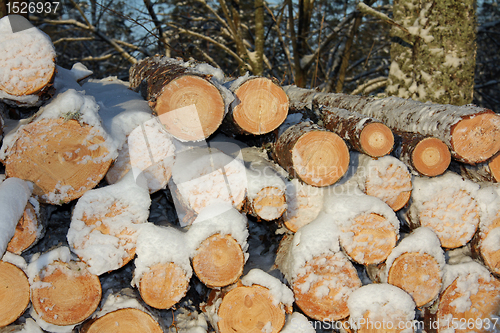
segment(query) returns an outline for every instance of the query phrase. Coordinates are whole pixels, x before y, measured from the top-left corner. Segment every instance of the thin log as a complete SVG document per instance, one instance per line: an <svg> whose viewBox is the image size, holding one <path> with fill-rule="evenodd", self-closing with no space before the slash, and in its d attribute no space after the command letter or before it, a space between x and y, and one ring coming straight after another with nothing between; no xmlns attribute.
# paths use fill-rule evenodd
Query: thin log
<svg viewBox="0 0 500 333"><path fill-rule="evenodd" d="M290 127L278 138L273 147L273 159L294 177L298 178L307 184L315 186L327 186L332 184L339 180L347 170L349 162L349 151L344 141L336 134L325 130L316 125L309 122L304 122Z"/></svg>
<svg viewBox="0 0 500 333"><path fill-rule="evenodd" d="M23 270L12 264L4 261L0 261L0 295L2 295L0 298L0 327L6 326L12 323L21 316L29 305L30 291L30 285L27 277Z"/></svg>
<svg viewBox="0 0 500 333"><path fill-rule="evenodd" d="M233 81L225 83L234 94L236 98L231 105L229 112L223 122L222 130L229 135L244 134L260 135L268 133L279 127L287 117L289 105L288 98L278 83L274 80L262 77L251 77L247 75Z"/></svg>
<svg viewBox="0 0 500 333"><path fill-rule="evenodd" d="M226 112L226 104L221 86L217 85L215 80L211 80L212 74L207 74L195 69L186 63L172 59L156 56L144 59L133 65L130 70L130 87L139 92L148 101L150 106L165 126L168 132L181 141L197 141L205 139L211 135L221 124Z"/></svg>
<svg viewBox="0 0 500 333"><path fill-rule="evenodd" d="M470 105L464 106L458 106L422 103L417 101L393 97L378 99L371 97L354 96L342 94L323 93L315 92L312 98L327 106L345 109L378 119L394 131L417 133L426 136L433 136L443 141L449 148L454 159L470 164L476 164L486 161L500 150L500 117L490 110L485 108ZM291 102L295 99L301 99L304 94L311 94L310 90L289 86L284 88Z"/></svg>

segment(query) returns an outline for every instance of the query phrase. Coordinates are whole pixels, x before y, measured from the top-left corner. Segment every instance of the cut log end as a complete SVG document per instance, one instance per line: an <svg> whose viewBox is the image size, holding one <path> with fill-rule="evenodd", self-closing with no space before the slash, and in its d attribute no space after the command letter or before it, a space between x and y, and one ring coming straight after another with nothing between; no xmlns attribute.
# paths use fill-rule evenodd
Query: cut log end
<svg viewBox="0 0 500 333"><path fill-rule="evenodd" d="M98 276L91 274L80 265L71 268L72 263L68 264L56 261L38 275L34 280L35 282L41 282L43 285L33 288L31 299L33 307L36 312L45 322L56 325L62 326L78 324L88 318L96 309L100 302L102 293L101 286ZM47 286L43 284L51 284Z"/></svg>
<svg viewBox="0 0 500 333"><path fill-rule="evenodd" d="M181 141L197 141L205 139L213 133L221 124L225 114L225 106L223 97L217 88L208 81L198 76L190 75L183 75L167 84L158 98L154 108L161 121L165 126L168 132Z"/></svg>
<svg viewBox="0 0 500 333"><path fill-rule="evenodd" d="M245 82L235 90L235 94L240 102L233 108L233 117L235 122L246 132L256 135L266 134L274 130L282 124L287 117L289 105L288 97L281 87L272 82L270 79L260 77L251 79Z"/></svg>
<svg viewBox="0 0 500 333"><path fill-rule="evenodd" d="M292 158L294 169L299 178L309 185L318 186L328 186L334 184L344 175L348 168L349 162L349 151L346 144L339 136L334 133L326 131L319 131L313 130L301 136L294 146L292 153Z"/></svg>
<svg viewBox="0 0 500 333"><path fill-rule="evenodd" d="M498 154L492 158L488 163L488 166L491 174L496 182L500 182L500 154Z"/></svg>
<svg viewBox="0 0 500 333"><path fill-rule="evenodd" d="M258 285L247 286L239 286L231 290L225 295L219 308L217 314L220 319L218 322L219 333L259 333L264 332L275 333L280 332L285 323L285 312L280 305L274 305L272 295L268 289Z"/></svg>
<svg viewBox="0 0 500 333"><path fill-rule="evenodd" d="M469 193L464 190L460 190L453 193L451 197L446 193L446 197L436 196L437 199L424 206L425 208L420 213L420 222L421 226L429 227L435 232L439 239L442 247L450 249L460 247L468 243L472 238L476 231L479 224L479 208L477 202L473 199Z"/></svg>
<svg viewBox="0 0 500 333"><path fill-rule="evenodd" d="M405 253L394 260L388 273L388 283L396 286L408 292L413 298L418 308L434 300L438 296L441 286L441 275L438 263L433 257L425 253Z"/></svg>
<svg viewBox="0 0 500 333"><path fill-rule="evenodd" d="M314 258L305 265L306 273L299 276L293 284L293 289L296 299L296 303L299 307L308 317L322 321L328 321L339 320L345 318L349 315L349 310L347 306L347 300L352 291L362 286L356 270L349 260L344 255L338 254L333 255L324 255Z"/></svg>
<svg viewBox="0 0 500 333"><path fill-rule="evenodd" d="M134 308L126 308L115 311L109 313L84 326L82 330L83 333L135 333L139 332L144 333L162 333L163 331L157 322L149 314Z"/></svg>
<svg viewBox="0 0 500 333"><path fill-rule="evenodd" d="M400 166L395 166L391 164L386 170L380 170L375 166L372 171L379 174L375 178L374 182L371 181L370 177L367 177L365 184L365 194L377 197L383 201L395 211L397 211L404 207L409 200L411 195L411 188L411 174Z"/></svg>
<svg viewBox="0 0 500 333"><path fill-rule="evenodd" d="M37 239L39 235L38 234L39 222L34 207L29 201L21 218L16 227L15 233L13 237L9 243L6 250L15 254L20 255L24 251L33 245L33 244Z"/></svg>
<svg viewBox="0 0 500 333"><path fill-rule="evenodd" d="M472 253L479 256L482 260L485 266L494 274L498 277L500 274L500 250L497 245L497 237L493 231L498 230L497 228L500 228L500 218L496 218L484 231L482 230L476 234L471 242Z"/></svg>
<svg viewBox="0 0 500 333"><path fill-rule="evenodd" d="M392 131L385 125L381 123L370 123L364 127L360 135L360 142L364 153L373 157L381 157L387 155L392 149L394 145L394 137Z"/></svg>
<svg viewBox="0 0 500 333"><path fill-rule="evenodd" d="M460 333L495 331L498 327L495 318L498 318L500 307L500 281L492 277L489 281L480 276L477 280L469 276L457 278L441 295L438 308L436 321L441 325L436 332L449 332L451 325L449 318L453 318L454 322L461 323L479 323L468 327L460 325L454 332ZM488 322L490 327L486 330ZM481 320L482 326L478 325Z"/></svg>
<svg viewBox="0 0 500 333"><path fill-rule="evenodd" d="M186 296L189 280L186 276L184 270L174 263L170 263L163 264L157 264L151 267L149 271L142 276L139 286L139 289L141 296L145 303L155 308L162 309L166 309L170 308L180 301L182 297Z"/></svg>
<svg viewBox="0 0 500 333"><path fill-rule="evenodd" d="M280 217L285 211L287 206L286 203L286 197L284 192L278 188L273 186L269 186L264 188L257 193L256 198L252 202L252 211L260 218L267 221L271 221L276 219Z"/></svg>
<svg viewBox="0 0 500 333"><path fill-rule="evenodd" d="M364 265L369 265L381 263L387 258L396 244L397 239L397 235L393 225L384 217L378 214L372 213L357 216L354 222L347 228L342 228L342 232L349 236L341 236L340 241L343 248L350 257L357 262Z"/></svg>
<svg viewBox="0 0 500 333"><path fill-rule="evenodd" d="M395 310L393 313L377 314L373 314L368 311L367 310L363 316L363 320L355 332L358 333L411 333L415 332L413 326L409 326L410 321L408 320L407 315L399 311Z"/></svg>
<svg viewBox="0 0 500 333"><path fill-rule="evenodd" d="M200 280L206 285L212 288L224 287L236 282L242 274L245 260L241 247L231 235L225 235L215 234L203 241L197 250L192 262L194 271Z"/></svg>
<svg viewBox="0 0 500 333"><path fill-rule="evenodd" d="M94 188L104 176L112 162L112 159L102 160L108 153L107 149L102 146L104 139L100 136L94 135L92 127L79 124L77 120L49 119L30 123L23 128L23 135L17 140L15 148L5 161L7 176L19 178L32 181L35 185L33 192L41 202L59 205L73 200L79 197L88 190ZM97 145L98 149L90 149L92 145Z"/></svg>
<svg viewBox="0 0 500 333"><path fill-rule="evenodd" d="M6 262L0 261L0 327L6 326L12 323L23 314L30 301L30 287L28 279L22 270L14 265Z"/></svg>
<svg viewBox="0 0 500 333"><path fill-rule="evenodd" d="M418 143L413 151L411 158L412 158L412 163L416 170L422 174L431 177L440 175L446 171L451 161L451 154L445 143L439 139L431 137L423 139Z"/></svg>
<svg viewBox="0 0 500 333"><path fill-rule="evenodd" d="M494 155L500 150L500 116L492 112L487 112L468 118L462 119L453 127L451 135L451 144L458 157L468 163L474 164L486 161Z"/></svg>

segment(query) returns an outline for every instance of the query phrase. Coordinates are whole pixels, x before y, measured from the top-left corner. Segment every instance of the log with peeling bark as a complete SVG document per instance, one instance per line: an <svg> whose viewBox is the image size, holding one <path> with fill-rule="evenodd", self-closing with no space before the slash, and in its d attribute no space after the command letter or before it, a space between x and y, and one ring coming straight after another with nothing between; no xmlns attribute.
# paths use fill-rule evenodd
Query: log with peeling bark
<svg viewBox="0 0 500 333"><path fill-rule="evenodd" d="M323 321L334 321L343 319L350 315L347 306L347 300L352 292L362 286L356 270L350 260L340 251L339 238L340 233L335 224L327 214L321 214L318 218L300 229L293 235L285 235L280 243L277 254L275 264L284 275L294 293L296 303L305 315L313 319Z"/></svg>
<svg viewBox="0 0 500 333"><path fill-rule="evenodd" d="M479 186L471 181L467 180L452 172L448 172L443 175L431 178L425 177L414 177L413 183L414 187L412 193L411 204L405 212L406 220L412 230L422 225L431 228L438 236L442 247L449 249L460 247L468 243L476 232L479 224L481 211L478 203L476 197Z"/></svg>
<svg viewBox="0 0 500 333"><path fill-rule="evenodd" d="M386 203L395 211L399 210L407 204L410 198L412 190L412 181L411 176L405 164L398 159L389 155L376 159L372 158L367 155L351 152L351 161L349 170L345 178L346 181L357 183L359 187L365 194L377 197Z"/></svg>
<svg viewBox="0 0 500 333"><path fill-rule="evenodd" d="M111 139L101 125L101 121L97 113L99 108L92 97L84 95L71 89L60 94L43 107L32 119L22 120L15 130L11 131L4 139L0 155L5 164L7 177L15 177L32 181L34 185L33 193L40 202L59 205L78 198L97 185L104 176L116 155Z"/></svg>
<svg viewBox="0 0 500 333"><path fill-rule="evenodd" d="M147 222L151 201L145 178L134 179L133 173L129 172L125 177L115 184L92 190L85 193L78 201L73 211L70 225L67 236L68 243L73 252L83 261L89 265L89 270L94 274L99 275L122 267L134 258L138 234L141 224Z"/></svg>
<svg viewBox="0 0 500 333"><path fill-rule="evenodd" d="M31 301L36 318L46 324L60 326L73 326L82 322L92 315L97 308L101 299L102 291L98 276L89 272L86 263L72 260L68 247L60 247L44 254L32 261L27 268L31 284Z"/></svg>
<svg viewBox="0 0 500 333"><path fill-rule="evenodd" d="M418 134L406 132L396 132L396 147L394 151L394 156L398 157L401 161L405 163L412 172L417 174L431 177L441 175L447 170L451 160L451 154L445 143L440 139L433 137L428 137Z"/></svg>
<svg viewBox="0 0 500 333"><path fill-rule="evenodd" d="M258 269L252 270L238 282L221 290L214 289L211 293L208 301L204 309L205 313L218 333L228 333L232 332L251 333L266 332L275 333L280 332L285 323L286 313L291 313L293 300L293 295L291 291L277 279Z"/></svg>
<svg viewBox="0 0 500 333"><path fill-rule="evenodd" d="M346 173L349 163L349 151L346 144L337 134L323 129L315 124L308 122L303 122L288 128L283 132L273 146L273 159L285 169L292 176L298 178L305 183L311 185L320 187L330 185L338 181Z"/></svg>
<svg viewBox="0 0 500 333"><path fill-rule="evenodd" d="M291 102L295 99L300 99L305 93L312 94L312 98L321 104L333 107L345 109L378 119L395 131L418 133L422 135L435 137L443 141L449 148L453 158L468 164L477 164L488 160L500 150L500 116L488 109L471 105L461 106L422 103L408 99L393 97L379 99L371 97L355 96L351 95L302 91L295 87L284 87Z"/></svg>
<svg viewBox="0 0 500 333"><path fill-rule="evenodd" d="M446 265L443 280L443 290L440 295L438 300L432 307L425 311L424 318L425 330L432 333L449 332L451 327L456 332L489 332L498 330L498 324L497 322L500 309L500 281L492 276L488 270L480 264L469 259L469 261L452 265Z"/></svg>
<svg viewBox="0 0 500 333"><path fill-rule="evenodd" d="M187 234L192 250L192 265L195 273L201 282L211 288L220 288L236 283L243 273L244 265L246 261L246 253L248 246L246 241L248 236L246 217L230 206L226 205L213 205L201 213L188 230Z"/></svg>
<svg viewBox="0 0 500 333"><path fill-rule="evenodd" d="M378 266L372 266L368 267L367 271L372 281L387 283L397 286L411 295L416 304L419 308L431 305L433 301L437 298L441 290L443 271L445 264L445 257L438 238L432 230L428 228L422 227L415 230L407 236L396 246L383 264Z"/></svg>
<svg viewBox="0 0 500 333"><path fill-rule="evenodd" d="M247 172L247 196L246 209L248 213L263 220L270 221L280 218L287 208L286 191L286 186L285 181L281 175L276 171L277 165L270 161L267 156L267 152L253 146L252 148L245 148L241 150L242 158L245 164Z"/></svg>
<svg viewBox="0 0 500 333"><path fill-rule="evenodd" d="M33 105L39 102L39 96L46 94L50 87L55 73L55 49L49 37L44 33L30 24L29 22L20 16L9 15L0 20L0 49L3 50L0 56L0 72L2 72L0 79L0 99L9 100L16 104L21 104ZM19 31L12 31L18 29L20 20L24 20L24 25L32 28Z"/></svg>
<svg viewBox="0 0 500 333"><path fill-rule="evenodd" d="M347 184L340 186L326 189L327 193L329 189L332 193L325 194L324 211L337 225L340 231L339 236L340 245L344 251L353 261L363 265L375 265L384 262L394 248L399 237L399 221L394 212L389 206L379 199L372 196L365 195L352 184Z"/></svg>
<svg viewBox="0 0 500 333"><path fill-rule="evenodd" d="M176 162L172 170L172 178L169 184L174 200L176 207L177 214L182 227L191 224L196 216L205 208L217 202L223 202L232 205L238 209L242 209L245 201L246 195L247 183L245 166L240 158L234 158L222 152L216 148L195 148L180 152L176 155Z"/></svg>
<svg viewBox="0 0 500 333"><path fill-rule="evenodd" d="M139 297L130 289L124 289L117 292L108 294L107 298L103 302L98 312L95 313L90 320L84 323L80 329L80 333L96 333L109 332L132 333L138 332L157 333L165 332L157 319L149 309L141 302Z"/></svg>
<svg viewBox="0 0 500 333"><path fill-rule="evenodd" d="M497 154L487 161L476 165L459 164L458 167L462 176L467 178L476 182L493 182L495 183L500 182L500 154Z"/></svg>
<svg viewBox="0 0 500 333"><path fill-rule="evenodd" d="M151 193L166 187L171 176L175 155L175 148L171 137L160 122L158 118L154 117L148 103L137 93L130 90L127 83L115 78L108 78L100 80L89 80L83 86L87 94L93 96L100 105L99 114L103 121L103 125L113 138L115 144L118 148L118 156L106 174L106 179L110 185L119 181L130 169L136 174L143 173L147 180L149 189Z"/></svg>
<svg viewBox="0 0 500 333"><path fill-rule="evenodd" d="M388 332L393 333L408 333L417 331L412 323L415 318L415 304L411 296L399 288L389 284L383 283L379 284L368 284L354 291L348 301L348 305L350 316L348 326L352 332L363 333L375 333L377 332L384 333Z"/></svg>
<svg viewBox="0 0 500 333"><path fill-rule="evenodd" d="M219 84L217 80L211 79L215 74L207 70L210 66L205 64L197 65L165 57L154 56L142 60L131 67L129 80L131 88L139 92L148 101L150 106L165 126L168 132L181 141L199 141L207 138L220 126L225 115L228 105L234 98L230 92Z"/></svg>
<svg viewBox="0 0 500 333"><path fill-rule="evenodd" d="M263 77L256 77L245 75L245 76L227 83L226 84L235 96L235 100L231 105L230 109L222 125L221 130L230 135L244 134L259 135L268 133L279 127L287 117L289 106L288 97L278 83L274 80Z"/></svg>
<svg viewBox="0 0 500 333"><path fill-rule="evenodd" d="M392 131L385 125L376 119L343 109L319 105L318 106L316 100L313 106L319 112L323 127L337 134L343 139L350 144L350 148L373 157L380 157L390 153L394 145L394 137Z"/></svg>
<svg viewBox="0 0 500 333"><path fill-rule="evenodd" d="M45 207L40 205L38 201L34 198L30 198L27 204L23 214L16 227L15 233L7 247L7 251L19 255L33 246L44 236L46 221Z"/></svg>
<svg viewBox="0 0 500 333"><path fill-rule="evenodd" d="M30 302L30 286L28 278L22 269L11 263L0 259L0 295L2 295L0 298L0 327L7 326L15 321L24 313Z"/></svg>
<svg viewBox="0 0 500 333"><path fill-rule="evenodd" d="M186 247L187 239L182 232L170 227L166 228L147 223L141 227L139 236L137 240L137 245L134 276L132 285L137 287L144 302L153 308L164 309L170 308L180 301L180 299L186 295L192 273L189 257L189 251L183 251L183 247Z"/></svg>

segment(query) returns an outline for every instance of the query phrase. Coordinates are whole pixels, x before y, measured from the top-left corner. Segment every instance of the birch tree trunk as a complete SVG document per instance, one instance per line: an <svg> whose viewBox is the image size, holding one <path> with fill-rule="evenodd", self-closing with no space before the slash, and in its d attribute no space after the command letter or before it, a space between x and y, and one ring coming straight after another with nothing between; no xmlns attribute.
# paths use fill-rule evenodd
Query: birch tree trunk
<svg viewBox="0 0 500 333"><path fill-rule="evenodd" d="M393 7L394 21L407 29L408 33L397 27L393 27L393 41L391 49L392 62L390 69L387 94L405 98L410 98L424 102L429 101L442 104L464 105L472 102L473 97L474 75L476 52L475 31L476 25L474 0L448 0L444 1L424 0L396 0Z"/></svg>

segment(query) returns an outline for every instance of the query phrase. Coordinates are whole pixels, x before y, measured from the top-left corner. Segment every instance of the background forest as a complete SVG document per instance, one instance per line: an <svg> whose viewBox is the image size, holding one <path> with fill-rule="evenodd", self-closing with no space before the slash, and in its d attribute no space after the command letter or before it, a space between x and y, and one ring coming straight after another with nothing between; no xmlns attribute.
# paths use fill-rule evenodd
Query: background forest
<svg viewBox="0 0 500 333"><path fill-rule="evenodd" d="M159 54L186 59L193 58L223 69L227 75L237 76L249 70L252 74L276 77L283 84L294 84L310 88L315 87L326 92L342 92L350 94L382 94L387 85L391 58L390 53L394 27L378 17L359 12L358 1L348 0L256 0L252 1L234 0L187 0L183 1L161 0L92 0L86 1L62 0L56 12L51 14L30 14L29 19L51 37L56 47L59 65L68 68L78 61L83 63L94 72L96 78L114 75L127 81L130 65L149 55ZM499 111L500 107L499 63L500 51L500 8L497 0L485 0L476 3L477 49L473 103ZM364 0L365 4L392 18L392 0Z"/></svg>

